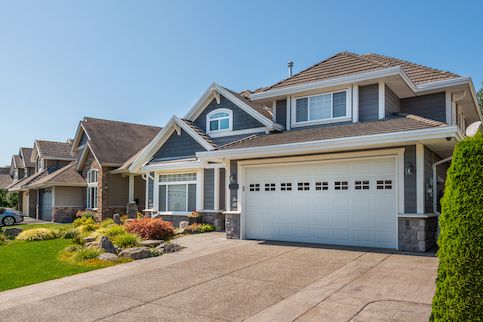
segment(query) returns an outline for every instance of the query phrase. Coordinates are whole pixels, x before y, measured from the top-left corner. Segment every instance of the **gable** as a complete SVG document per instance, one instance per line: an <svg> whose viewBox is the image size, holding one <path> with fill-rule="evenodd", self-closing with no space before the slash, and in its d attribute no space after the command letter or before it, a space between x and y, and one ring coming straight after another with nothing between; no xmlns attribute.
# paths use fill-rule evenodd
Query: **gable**
<svg viewBox="0 0 483 322"><path fill-rule="evenodd" d="M88 139L88 138L84 131L82 129L82 134L79 140L78 147L82 147L83 146L87 143Z"/></svg>
<svg viewBox="0 0 483 322"><path fill-rule="evenodd" d="M161 147L156 151L152 158L150 162L162 161L163 160L178 159L190 157L194 157L196 154L196 152L205 151L207 150L185 131L182 129L180 129L180 135L175 131L171 134Z"/></svg>
<svg viewBox="0 0 483 322"><path fill-rule="evenodd" d="M207 106L193 122L206 133L206 118L207 114L219 108L225 108L231 110L233 113L233 131L240 130L263 127L266 126L260 122L239 107L231 101L222 95L220 95L220 104L216 103L216 99L212 99L212 100Z"/></svg>

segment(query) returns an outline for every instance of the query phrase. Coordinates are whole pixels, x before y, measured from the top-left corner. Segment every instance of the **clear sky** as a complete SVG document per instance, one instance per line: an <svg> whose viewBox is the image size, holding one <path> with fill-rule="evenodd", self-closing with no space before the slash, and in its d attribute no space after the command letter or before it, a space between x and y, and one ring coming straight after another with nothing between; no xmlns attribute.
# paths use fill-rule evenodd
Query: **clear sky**
<svg viewBox="0 0 483 322"><path fill-rule="evenodd" d="M45 1L0 0L0 117L2 121L2 132L0 140L0 164L8 164L20 146L32 146L35 139L58 140L63 141L74 136L79 120L87 116L163 126L172 114L183 116L213 81L235 90L252 89L268 85L287 76L287 60L294 60L296 72L340 51L352 51L358 53L374 52L404 59L472 77L477 90L483 80L483 1L314 1L208 1L143 1L97 1Z"/></svg>

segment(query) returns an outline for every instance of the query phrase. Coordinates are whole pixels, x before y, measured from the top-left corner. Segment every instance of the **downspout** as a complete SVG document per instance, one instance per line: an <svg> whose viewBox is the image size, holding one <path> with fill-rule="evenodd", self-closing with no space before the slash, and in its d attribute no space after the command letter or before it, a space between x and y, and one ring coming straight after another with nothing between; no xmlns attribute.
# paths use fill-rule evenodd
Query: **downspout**
<svg viewBox="0 0 483 322"><path fill-rule="evenodd" d="M437 166L441 164L445 163L452 160L452 156L436 162L432 164L433 174L433 212L437 215L439 216L440 214L437 209L437 201L438 203L437 196Z"/></svg>

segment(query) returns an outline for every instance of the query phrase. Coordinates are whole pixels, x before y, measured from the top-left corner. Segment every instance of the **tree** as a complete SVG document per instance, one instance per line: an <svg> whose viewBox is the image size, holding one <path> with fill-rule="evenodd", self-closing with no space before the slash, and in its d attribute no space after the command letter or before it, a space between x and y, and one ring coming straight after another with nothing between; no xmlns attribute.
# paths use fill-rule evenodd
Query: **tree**
<svg viewBox="0 0 483 322"><path fill-rule="evenodd" d="M16 208L17 208L18 204L18 193L9 193L8 195L7 193L7 198L9 206L9 207Z"/></svg>
<svg viewBox="0 0 483 322"><path fill-rule="evenodd" d="M452 162L447 174L445 192L441 202L442 210L439 221L440 225L440 233L438 241L439 249L437 255L439 259L438 275L436 282L436 291L433 302L431 321L483 321L483 184L483 135L479 133L474 137L470 137L458 143L454 151Z"/></svg>
<svg viewBox="0 0 483 322"><path fill-rule="evenodd" d="M483 83L482 81L482 86L478 92L477 91L477 96L480 107L480 108L483 114Z"/></svg>

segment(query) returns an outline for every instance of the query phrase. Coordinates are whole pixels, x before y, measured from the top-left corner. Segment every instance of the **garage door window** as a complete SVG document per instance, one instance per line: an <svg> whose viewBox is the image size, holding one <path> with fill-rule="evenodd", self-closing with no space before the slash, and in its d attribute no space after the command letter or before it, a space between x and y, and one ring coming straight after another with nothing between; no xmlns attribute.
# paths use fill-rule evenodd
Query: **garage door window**
<svg viewBox="0 0 483 322"><path fill-rule="evenodd" d="M265 191L276 191L276 187L275 183L269 183L265 184Z"/></svg>
<svg viewBox="0 0 483 322"><path fill-rule="evenodd" d="M184 213L196 210L196 173L185 173L183 174L176 174L160 175L158 184L159 186L159 200L158 205L159 211L163 212L167 211L177 213L175 212Z"/></svg>
<svg viewBox="0 0 483 322"><path fill-rule="evenodd" d="M292 183L281 183L281 191L291 191L292 189Z"/></svg>
<svg viewBox="0 0 483 322"><path fill-rule="evenodd" d="M250 183L249 190L253 192L256 191L260 191L260 185L258 184L251 184Z"/></svg>
<svg viewBox="0 0 483 322"><path fill-rule="evenodd" d="M298 191L306 191L310 190L310 183L308 182L299 182L298 185Z"/></svg>
<svg viewBox="0 0 483 322"><path fill-rule="evenodd" d="M346 181L336 181L334 184L334 189L337 190L348 190L348 182Z"/></svg>
<svg viewBox="0 0 483 322"><path fill-rule="evenodd" d="M355 182L355 190L369 190L370 188L370 182L367 180L361 180L363 181L358 180L356 181Z"/></svg>
<svg viewBox="0 0 483 322"><path fill-rule="evenodd" d="M377 189L380 190L391 190L392 188L392 180L377 180Z"/></svg>
<svg viewBox="0 0 483 322"><path fill-rule="evenodd" d="M315 185L315 189L318 191L328 190L328 182L316 182Z"/></svg>

